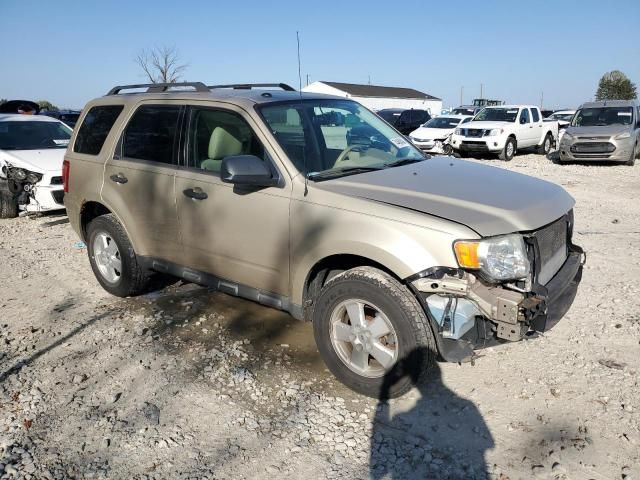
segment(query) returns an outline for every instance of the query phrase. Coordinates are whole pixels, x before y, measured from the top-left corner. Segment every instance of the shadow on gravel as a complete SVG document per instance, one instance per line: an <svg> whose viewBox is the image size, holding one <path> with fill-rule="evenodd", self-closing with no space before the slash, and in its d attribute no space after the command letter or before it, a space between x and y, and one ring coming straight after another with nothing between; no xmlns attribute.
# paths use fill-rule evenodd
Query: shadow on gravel
<svg viewBox="0 0 640 480"><path fill-rule="evenodd" d="M20 371L24 367L29 365L40 357L66 342L77 334L104 318L113 314L115 310L108 310L100 314L94 316L85 322L75 328L68 333L60 337L55 341L47 346L37 351L26 358L18 361L4 372L0 372L0 384L11 375Z"/></svg>
<svg viewBox="0 0 640 480"><path fill-rule="evenodd" d="M483 480L489 478L485 460L485 452L494 447L494 441L480 412L472 402L457 395L442 383L440 366L435 364L428 378L417 384L417 373L425 356L420 349L416 349L394 367L384 378L375 415L371 439L370 460L370 478L375 480L390 479L448 479ZM389 404L389 391L394 384L408 375L419 391L419 398L413 401L406 396Z"/></svg>
<svg viewBox="0 0 640 480"><path fill-rule="evenodd" d="M54 226L68 224L69 222L68 216L57 220L47 221L49 222L45 222L41 225L44 227L52 227Z"/></svg>

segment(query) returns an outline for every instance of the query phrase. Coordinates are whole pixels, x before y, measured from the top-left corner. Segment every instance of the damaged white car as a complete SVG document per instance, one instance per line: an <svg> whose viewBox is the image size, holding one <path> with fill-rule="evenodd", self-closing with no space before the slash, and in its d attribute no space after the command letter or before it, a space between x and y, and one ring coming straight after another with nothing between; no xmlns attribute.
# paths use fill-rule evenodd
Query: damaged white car
<svg viewBox="0 0 640 480"><path fill-rule="evenodd" d="M37 213L64 209L63 199L62 170L63 159L72 131L68 126L56 119L44 116L16 114L0 114L0 218L14 218L22 211L29 213Z"/></svg>
<svg viewBox="0 0 640 480"><path fill-rule="evenodd" d="M450 139L456 128L461 124L471 121L473 117L468 115L445 115L433 118L411 133L409 136L413 144L417 146L422 151L433 154L444 154L449 155L453 153L453 149L450 143Z"/></svg>

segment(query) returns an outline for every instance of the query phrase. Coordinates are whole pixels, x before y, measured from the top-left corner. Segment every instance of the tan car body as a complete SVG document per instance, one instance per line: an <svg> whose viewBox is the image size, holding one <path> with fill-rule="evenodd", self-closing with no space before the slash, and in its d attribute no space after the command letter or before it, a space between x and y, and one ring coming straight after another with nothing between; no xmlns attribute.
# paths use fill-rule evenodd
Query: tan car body
<svg viewBox="0 0 640 480"><path fill-rule="evenodd" d="M241 97L231 97L234 102L181 93L178 100L169 99L178 94L136 95L101 98L89 103L83 111L84 115L95 105L122 104L126 107L111 130L99 156L79 154L69 149L66 158L71 164L70 187L65 202L72 227L84 238L81 211L83 206L93 202L103 205L119 219L138 255L158 257L191 268L208 272L225 279L287 297L292 306L302 307L305 283L315 264L333 255L352 255L366 258L385 267L401 279L433 266L457 266L451 245L456 238L480 238L473 230L453 222L392 206L322 190L309 183L306 196L304 177L299 174L262 122L256 121L253 103ZM233 185L222 182L218 176L168 165L113 158L116 143L133 112L142 104L169 104L173 103L223 108L240 113L260 138L284 180L282 186L268 188L244 196L233 193ZM212 192L210 202L197 203L177 193L188 187L198 186ZM124 173L130 181L125 185L109 182L109 176ZM182 217L166 212L165 205L172 204L177 210L182 202ZM75 142L76 130L70 144Z"/></svg>
<svg viewBox="0 0 640 480"><path fill-rule="evenodd" d="M257 107L268 102L335 99L329 96L291 92L262 93L247 89L108 95L87 104L71 139L65 160L69 165L65 203L72 227L86 242L88 222L103 214L112 213L123 227L139 261L152 270L165 272L290 312L295 318L310 319L314 275L319 272L340 271L364 265L389 272L412 293L429 316L429 298L454 298L461 306L473 304L473 311L467 314L467 325L482 316L491 324L482 335L518 341L531 329L541 331L563 316L573 300L582 272L583 251L571 242L574 200L558 185L501 169L443 157L325 181L306 180L281 147ZM243 189L206 170L119 157L115 151L124 130L137 108L145 104L214 107L233 112L243 118L263 145L275 175L275 186ZM518 285L488 280L479 272L460 269L453 247L455 241L484 239L516 233L531 244L532 277ZM86 117L94 106L123 105L98 155L77 154L73 148ZM428 317L442 357L459 362L473 353L474 341L464 341L458 337L444 338L435 317ZM550 246L565 256L552 262L536 253L539 245L547 245L554 234L562 243ZM186 195L190 189L207 193L206 201L198 201ZM553 316L547 310L547 302L556 308ZM118 177L126 177L126 183L117 183Z"/></svg>

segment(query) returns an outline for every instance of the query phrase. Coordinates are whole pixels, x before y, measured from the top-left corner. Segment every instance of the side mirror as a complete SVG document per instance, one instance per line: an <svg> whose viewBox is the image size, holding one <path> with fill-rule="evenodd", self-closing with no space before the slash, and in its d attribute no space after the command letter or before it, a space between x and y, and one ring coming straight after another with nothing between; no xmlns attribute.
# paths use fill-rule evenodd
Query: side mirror
<svg viewBox="0 0 640 480"><path fill-rule="evenodd" d="M223 182L239 185L262 187L276 186L278 183L278 179L273 177L271 172L263 160L253 155L238 155L224 158L221 165L221 178Z"/></svg>

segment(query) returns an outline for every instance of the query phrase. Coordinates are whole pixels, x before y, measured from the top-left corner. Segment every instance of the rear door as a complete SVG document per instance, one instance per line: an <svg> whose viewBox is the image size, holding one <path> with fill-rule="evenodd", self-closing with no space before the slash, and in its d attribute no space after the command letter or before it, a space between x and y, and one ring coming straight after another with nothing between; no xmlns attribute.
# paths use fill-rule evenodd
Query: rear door
<svg viewBox="0 0 640 480"><path fill-rule="evenodd" d="M289 277L289 222L290 184L283 183L281 187L256 188L242 187L222 182L220 175L222 159L235 155L255 155L267 163L274 176L280 176L272 160L273 156L256 130L253 120L237 107L227 105L218 107L193 105L186 114L187 123L185 164L176 174L176 204L184 250L180 263L185 266L212 274L220 278L269 292L287 296Z"/></svg>
<svg viewBox="0 0 640 480"><path fill-rule="evenodd" d="M131 114L122 131L114 153L106 162L102 196L105 202L116 214L124 225L138 255L155 257L173 261L178 259L181 248L176 214L174 184L181 122L185 107L169 103L141 103Z"/></svg>
<svg viewBox="0 0 640 480"><path fill-rule="evenodd" d="M534 107L529 110L531 110L533 129L535 133L534 137L535 145L541 144L543 139L543 133L546 133L546 131L543 131L544 127L543 119L538 107Z"/></svg>

